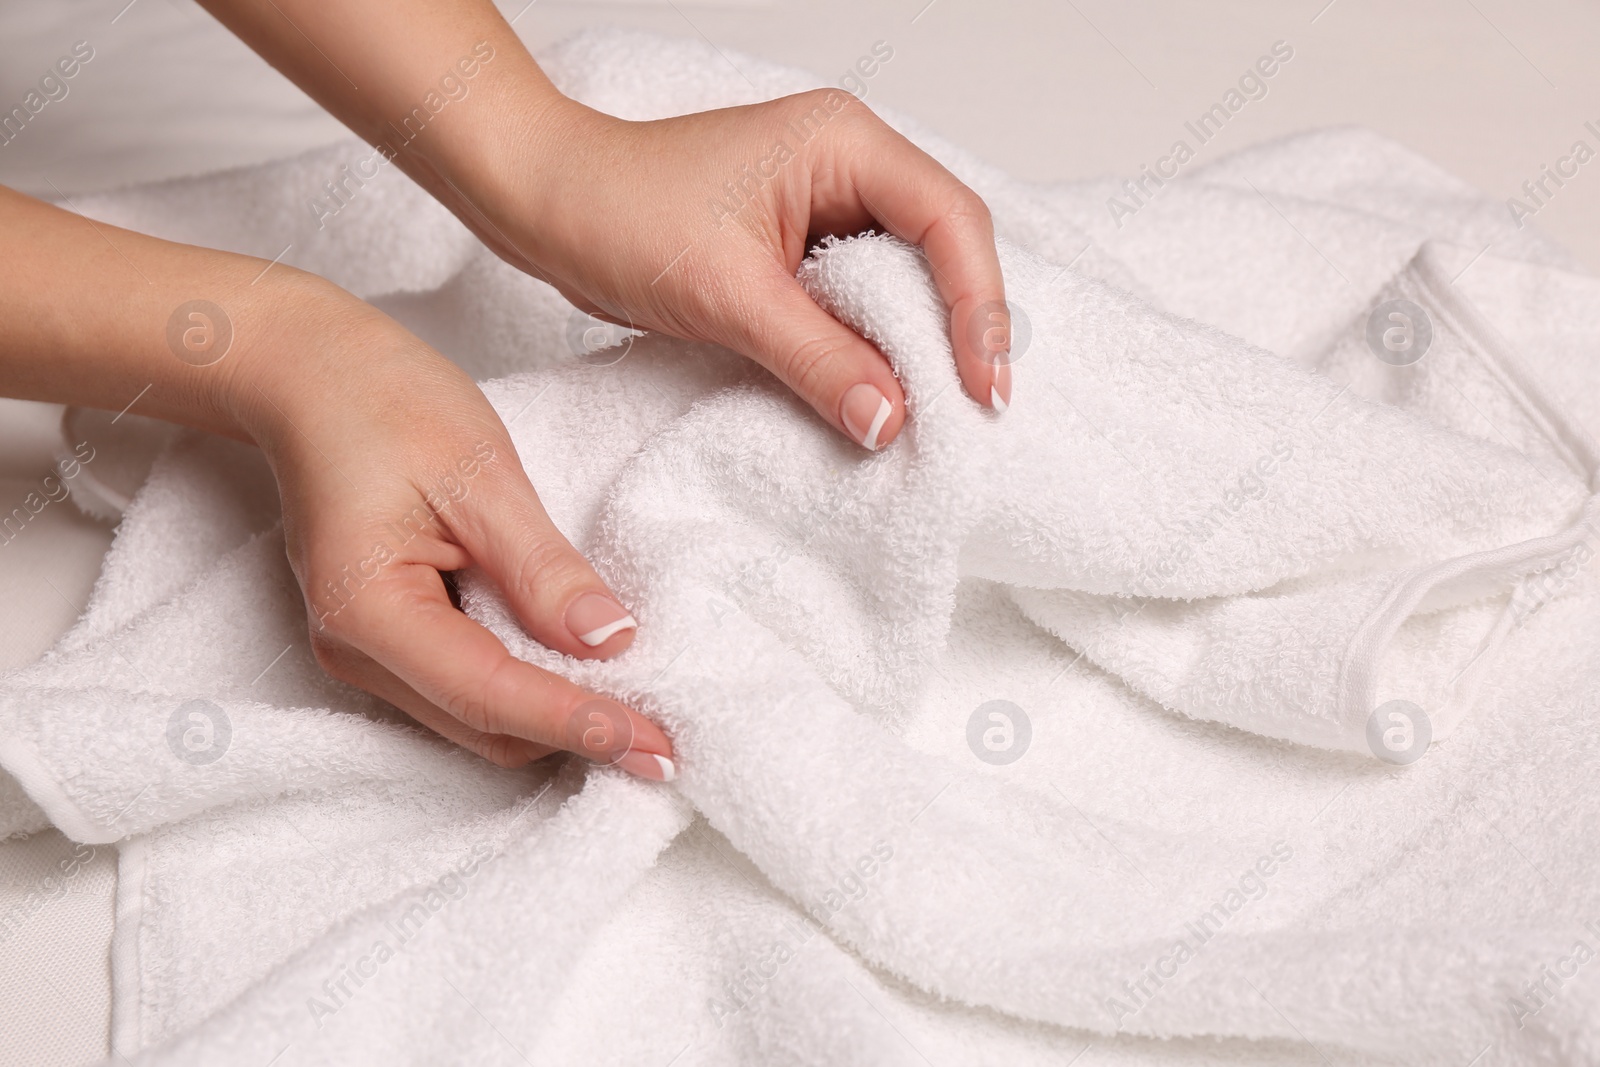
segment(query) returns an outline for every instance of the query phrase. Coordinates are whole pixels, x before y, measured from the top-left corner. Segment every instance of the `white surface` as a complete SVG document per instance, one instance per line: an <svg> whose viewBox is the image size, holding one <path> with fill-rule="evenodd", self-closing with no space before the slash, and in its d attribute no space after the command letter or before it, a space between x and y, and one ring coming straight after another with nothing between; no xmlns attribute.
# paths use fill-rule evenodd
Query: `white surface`
<svg viewBox="0 0 1600 1067"><path fill-rule="evenodd" d="M613 24L690 37L823 73L843 73L879 39L890 43L896 55L869 83L867 99L903 110L1019 178L1047 181L1112 173L1129 176L1154 159L1276 39L1291 41L1297 57L1270 89L1205 150L1210 156L1289 132L1344 123L1368 126L1411 147L1498 197L1510 197L1585 134L1584 121L1600 118L1600 69L1590 54L1600 35L1600 8L1575 0L1520 5L1507 0L1413 0L1398 5L1366 0L1232 0L1219 4L941 0L788 0L768 7L503 1L502 6L531 45L547 44L582 26ZM98 51L63 102L51 105L14 145L0 148L0 182L49 194L51 180L68 194L125 182L259 161L336 138L339 126L186 0L139 0L112 23L127 0L59 0L49 5L7 5L0 41L0 101L13 101L73 40L89 39ZM1592 265L1600 264L1600 165L1597 161L1561 190L1535 221Z"/></svg>
<svg viewBox="0 0 1600 1067"><path fill-rule="evenodd" d="M86 601L102 556L110 544L110 526L86 517L70 500L53 500L44 479L52 474L62 409L58 406L0 399L0 519L25 506L31 494L49 501L13 536L0 532L0 601L11 609L0 613L0 668L23 665L37 658L77 617Z"/></svg>
<svg viewBox="0 0 1600 1067"><path fill-rule="evenodd" d="M54 830L7 842L0 849L0 1017L0 1067L40 1067L48 1063L82 1063L106 1055L106 1022L110 1009L110 986L106 947L110 939L117 858L113 847L76 845Z"/></svg>

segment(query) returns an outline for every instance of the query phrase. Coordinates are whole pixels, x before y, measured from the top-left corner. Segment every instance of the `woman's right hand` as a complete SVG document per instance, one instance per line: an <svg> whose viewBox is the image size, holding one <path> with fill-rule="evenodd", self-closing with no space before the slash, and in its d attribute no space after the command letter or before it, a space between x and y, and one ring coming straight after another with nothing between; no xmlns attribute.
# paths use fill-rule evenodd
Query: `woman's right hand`
<svg viewBox="0 0 1600 1067"><path fill-rule="evenodd" d="M469 377L397 323L328 281L266 260L169 242L84 218L0 187L0 384L9 396L145 414L256 443L263 449L278 481L289 560L305 597L312 650L325 670L394 704L421 724L497 763L510 767L563 748L655 780L674 776L671 743L658 727L631 710L512 656L495 636L454 607L442 574L477 564L497 583L528 633L549 647L576 657L611 657L629 647L632 617L546 515L497 414Z"/></svg>
<svg viewBox="0 0 1600 1067"><path fill-rule="evenodd" d="M386 316L318 278L290 273L278 283L303 288L273 358L240 361L225 376L228 404L264 451L278 480L289 560L306 601L311 648L327 673L387 700L423 725L500 765L515 766L563 748L656 781L675 777L671 743L657 726L630 709L512 656L494 635L455 607L442 574L477 565L498 585L529 634L552 649L580 658L611 657L631 645L636 621L546 514L499 417L470 377Z"/></svg>

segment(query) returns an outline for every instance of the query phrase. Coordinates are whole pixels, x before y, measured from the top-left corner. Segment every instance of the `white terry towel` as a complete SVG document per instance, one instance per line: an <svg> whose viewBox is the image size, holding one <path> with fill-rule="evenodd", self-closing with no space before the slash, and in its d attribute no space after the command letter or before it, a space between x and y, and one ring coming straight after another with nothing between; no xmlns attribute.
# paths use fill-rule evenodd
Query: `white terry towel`
<svg viewBox="0 0 1600 1067"><path fill-rule="evenodd" d="M487 386L551 512L640 615L639 642L612 664L567 663L524 638L491 588L469 582L465 604L522 655L637 703L673 731L683 776L669 789L575 767L502 773L394 721L371 701L320 677L306 647L261 465L249 450L189 436L164 457L127 516L86 619L52 657L0 684L0 761L31 798L4 808L7 829L52 822L79 840L122 842L116 980L118 1052L156 1062L419 1062L543 1057L562 1062L922 1062L1061 1062L1094 1043L1112 1057L1199 1059L1220 1038L1229 1059L1465 1062L1492 1049L1505 1063L1595 1056L1593 975L1565 972L1600 905L1593 861L1569 842L1596 805L1585 788L1595 671L1575 625L1600 609L1584 577L1532 618L1503 610L1521 574L1559 569L1585 541L1593 451L1460 298L1434 292L1437 355L1470 408L1492 381L1521 421L1484 431L1435 382L1368 374L1348 336L1392 288L1426 297L1451 255L1366 214L1386 274L1363 296L1316 299L1310 262L1286 254L1280 290L1300 293L1320 339L1286 338L1275 353L1150 305L1224 308L1241 335L1284 329L1275 306L1247 326L1250 296L1168 270L1145 279L1101 250L1080 256L1145 299L1068 269L1076 192L1027 191L935 144L992 202L1004 231L1051 255L1004 247L1008 288L1033 327L1005 418L976 409L955 384L938 301L916 252L882 237L833 244L802 275L818 299L881 345L905 381L915 420L895 447L867 457L728 353L647 337L610 368L571 360L559 301L467 244L453 223L392 183L355 202L340 246L313 245L306 255L480 369L539 368ZM704 48L590 36L549 58L576 94L630 114L737 103L751 91ZM277 168L103 199L96 212L245 248L263 237L226 210L238 196L289 212L330 152ZM1366 717L1391 694L1423 703L1444 743L1399 777L1366 750ZM1542 343L1530 293L1562 288L1572 320L1600 330L1600 293L1525 246L1508 321ZM1005 767L982 763L967 726L996 697L1027 704L1033 747ZM193 699L210 700L227 743L212 761L177 759L168 723ZM1276 174L1372 143L1353 134L1284 145ZM1529 799L1504 792L1533 761L1565 793ZM1264 259L1293 246L1277 224L1245 234ZM1448 206L1460 189L1413 164L1411 182ZM1204 214L1164 231L1174 249L1205 243ZM744 63L764 92L797 87L794 76ZM1238 195L1218 180L1196 173L1197 202ZM1266 488L1235 508L1227 494L1252 470ZM1358 751L1359 757L1271 744L1262 735ZM1361 199L1328 192L1330 216L1363 211ZM1461 716L1473 680L1490 688L1472 717Z"/></svg>

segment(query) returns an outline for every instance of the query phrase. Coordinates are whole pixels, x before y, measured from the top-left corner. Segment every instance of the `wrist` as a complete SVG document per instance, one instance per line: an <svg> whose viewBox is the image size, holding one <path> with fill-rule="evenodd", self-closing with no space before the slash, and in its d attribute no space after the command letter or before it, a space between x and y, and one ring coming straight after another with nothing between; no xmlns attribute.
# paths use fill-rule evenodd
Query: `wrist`
<svg viewBox="0 0 1600 1067"><path fill-rule="evenodd" d="M452 174L443 201L495 254L518 268L541 277L550 259L549 226L570 209L582 184L593 180L593 174L576 172L575 162L590 156L593 146L604 142L622 122L568 98L544 82L546 88L529 84L504 111L511 118L498 122L480 138L468 164Z"/></svg>
<svg viewBox="0 0 1600 1067"><path fill-rule="evenodd" d="M298 439L315 440L329 419L328 410L338 407L347 382L361 379L388 336L411 337L397 323L341 288L314 275L280 266L255 287L261 291L241 312L235 328L235 351L221 363L212 387L212 402L240 437L252 441L271 455Z"/></svg>

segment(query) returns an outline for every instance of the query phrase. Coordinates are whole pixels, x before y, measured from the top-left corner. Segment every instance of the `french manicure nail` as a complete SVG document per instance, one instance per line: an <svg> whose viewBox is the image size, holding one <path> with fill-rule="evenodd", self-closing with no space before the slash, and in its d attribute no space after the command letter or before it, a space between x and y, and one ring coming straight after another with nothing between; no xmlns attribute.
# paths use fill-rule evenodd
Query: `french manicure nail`
<svg viewBox="0 0 1600 1067"><path fill-rule="evenodd" d="M639 751L630 751L614 762L616 766L633 775L653 781L672 782L676 777L676 765L670 758L652 753Z"/></svg>
<svg viewBox="0 0 1600 1067"><path fill-rule="evenodd" d="M993 373L990 395L991 407L998 413L1003 414L1008 410L1011 396L1011 381L1009 353L999 353L992 369Z"/></svg>
<svg viewBox="0 0 1600 1067"><path fill-rule="evenodd" d="M581 596L570 605L565 616L565 622L570 632L583 644L590 647L598 646L619 632L630 629L636 629L638 624L632 615L612 598L603 594L590 592Z"/></svg>
<svg viewBox="0 0 1600 1067"><path fill-rule="evenodd" d="M876 450L879 446L879 434L892 412L891 402L874 386L867 383L858 383L847 390L842 399L840 417L845 427L856 440L869 450Z"/></svg>

